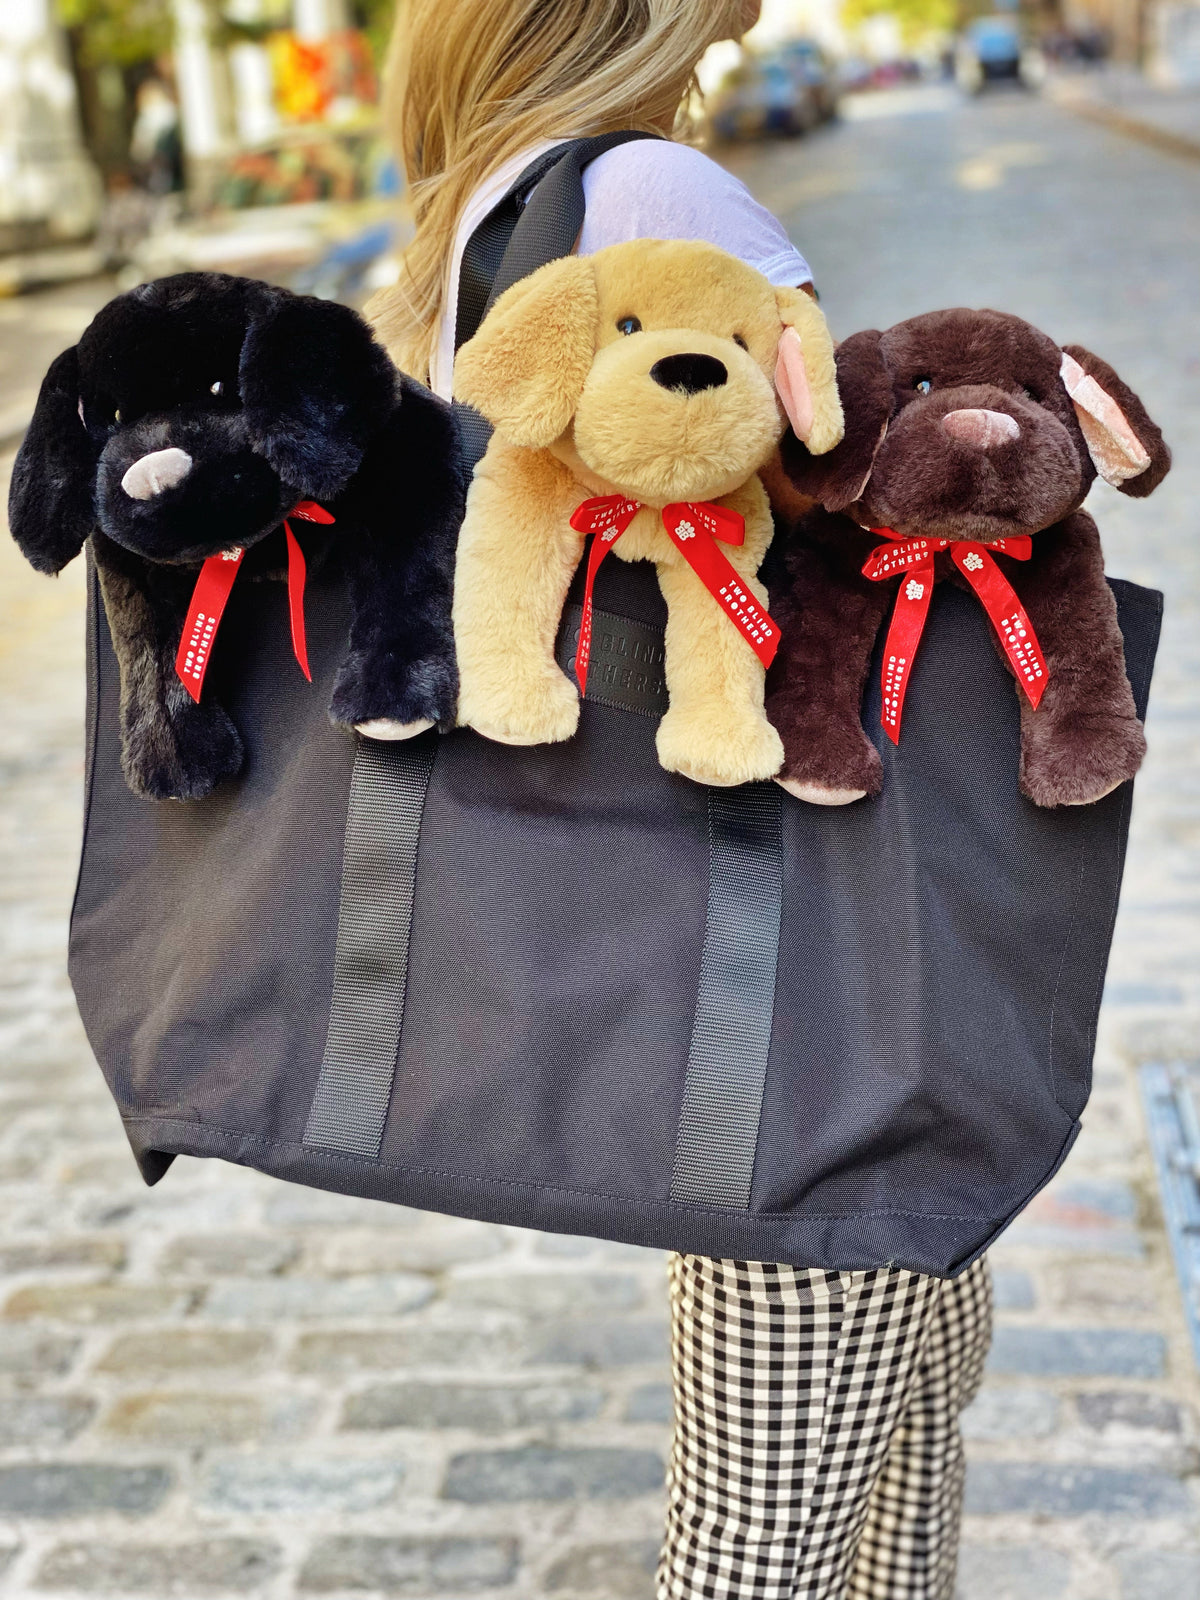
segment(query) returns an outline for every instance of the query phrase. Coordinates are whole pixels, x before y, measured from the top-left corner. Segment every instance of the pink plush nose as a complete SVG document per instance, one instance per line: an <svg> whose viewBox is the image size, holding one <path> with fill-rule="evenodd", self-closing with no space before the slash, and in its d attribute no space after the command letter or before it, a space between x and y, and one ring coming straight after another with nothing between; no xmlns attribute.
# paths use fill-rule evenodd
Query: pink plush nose
<svg viewBox="0 0 1200 1600"><path fill-rule="evenodd" d="M953 437L964 443L985 450L990 450L1020 437L1020 428L1016 420L1010 415L986 409L971 408L952 411L942 418L942 427Z"/></svg>
<svg viewBox="0 0 1200 1600"><path fill-rule="evenodd" d="M180 448L168 448L147 454L136 461L128 468L121 481L121 488L133 499L147 500L178 484L191 469L193 462L189 454Z"/></svg>

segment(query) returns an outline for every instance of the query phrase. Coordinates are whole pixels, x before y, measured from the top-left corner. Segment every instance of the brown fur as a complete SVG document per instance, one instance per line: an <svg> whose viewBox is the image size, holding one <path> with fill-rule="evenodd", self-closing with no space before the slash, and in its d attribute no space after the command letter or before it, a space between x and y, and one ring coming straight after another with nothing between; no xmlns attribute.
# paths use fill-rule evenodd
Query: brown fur
<svg viewBox="0 0 1200 1600"><path fill-rule="evenodd" d="M1094 521L1078 509L1098 474L1122 453L1105 423L1073 402L1060 375L1064 353L1045 335L1017 318L991 311L952 310L916 317L887 331L856 334L838 349L837 364L848 429L843 443L818 461L797 440L784 440L781 459L797 494L810 495L825 507L800 518L785 558L788 574L772 604L784 638L771 676L767 712L783 738L787 758L779 781L802 798L828 805L878 793L883 778L879 757L861 727L860 701L876 637L890 611L900 579L879 583L862 578L861 566L878 539L866 530L887 527L900 536L985 541L1020 534L1037 535L1029 562L998 560L1031 617L1049 667L1049 681L1037 711L1021 695L1022 745L1019 786L1039 806L1088 803L1135 775L1146 747L1124 666L1123 646ZM1130 495L1148 494L1169 470L1170 454L1140 401L1106 364L1078 346L1068 353L1114 402L1148 465L1115 485ZM984 411L992 417L986 446L946 429L943 419L958 411ZM936 574L964 582L945 552L937 557Z"/></svg>
<svg viewBox="0 0 1200 1600"><path fill-rule="evenodd" d="M799 331L813 414L809 443L814 454L836 445L842 428L832 347L819 308L800 290L773 289L761 275L726 253L700 242L639 240L547 265L505 293L456 359L456 394L491 421L495 433L471 486L457 556L454 622L461 680L459 722L503 743L530 744L570 738L578 723L578 690L554 662L554 643L567 590L586 543L570 526L570 514L587 497L620 492L643 506L613 550L620 559L654 561L667 605L666 670L670 707L657 732L662 765L705 783L725 785L771 777L783 762L782 744L763 711L764 671L756 656L665 534L659 513L664 505L681 500L719 501L745 516L745 544L721 549L764 607L767 593L756 577L772 535L769 505L757 473L774 454L784 423L773 385L778 347L785 327ZM720 363L727 376L719 385L690 393L654 380L655 363L681 355ZM618 325L632 316L642 325L628 335Z"/></svg>
<svg viewBox="0 0 1200 1600"><path fill-rule="evenodd" d="M840 804L881 791L882 767L878 753L862 729L860 706L875 639L893 600L892 587L863 578L861 568L876 540L841 517L817 509L802 522L802 535L790 541L786 554L788 581L772 594L772 612L781 628L781 644L768 678L767 715L782 737L786 758L781 778L786 788L815 803Z"/></svg>

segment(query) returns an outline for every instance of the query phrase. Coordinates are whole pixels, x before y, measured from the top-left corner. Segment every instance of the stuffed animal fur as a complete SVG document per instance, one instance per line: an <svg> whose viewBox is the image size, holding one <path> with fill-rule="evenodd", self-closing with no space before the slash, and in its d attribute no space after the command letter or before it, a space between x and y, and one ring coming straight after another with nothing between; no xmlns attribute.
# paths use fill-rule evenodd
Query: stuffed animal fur
<svg viewBox="0 0 1200 1600"><path fill-rule="evenodd" d="M378 737L406 737L453 715L457 689L450 616L453 549L465 494L450 408L395 370L361 318L343 306L223 274L188 273L146 284L111 301L48 372L13 472L9 510L13 536L36 569L55 574L90 540L121 677L122 765L131 788L143 797L199 798L240 769L244 755L240 734L209 688L195 704L175 670L175 657L198 573L205 559L236 546L247 550L241 578L281 577L287 560L281 523L299 501L314 499L333 516L331 526L295 521L295 535L309 563L336 558L348 569L351 615L348 648L333 689L330 716Z"/></svg>
<svg viewBox="0 0 1200 1600"><path fill-rule="evenodd" d="M470 488L457 557L454 626L461 679L459 721L502 743L531 744L569 739L580 717L577 686L555 665L554 644L566 595L586 542L570 518L586 497L619 495L641 506L614 548L623 560L653 560L668 609L666 668L670 705L656 736L662 766L707 784L728 785L773 776L783 760L782 744L763 714L764 665L662 528L661 509L674 502L715 502L745 517L745 543L720 547L741 580L764 608L767 596L756 578L773 530L758 470L775 451L787 414L814 454L830 449L841 436L842 422L829 335L815 302L801 290L774 288L755 270L707 243L639 240L550 263L506 291L456 358L456 396L481 412L495 431Z"/></svg>
<svg viewBox="0 0 1200 1600"><path fill-rule="evenodd" d="M884 530L906 538L948 539L952 548L935 555L935 573L967 586L951 558L954 543L1034 536L1028 561L1000 553L992 557L1025 608L1045 657L1046 679L1036 710L1017 684L1021 710L1020 788L1030 800L1043 807L1093 802L1136 774L1146 747L1124 666L1123 644L1094 520L1079 508L1098 474L1131 497L1149 495L1170 469L1169 451L1138 398L1108 365L1078 345L1061 348L1027 322L1000 312L957 309L917 316L888 330L857 333L838 347L837 369L848 429L839 447L818 460L798 440L783 441L782 462L797 490L820 505L801 520L784 556L789 577L771 597L783 640L772 673L767 709L787 750L780 782L803 800L837 805L880 792L881 759L861 726L861 697L876 637L906 579L871 580L861 572Z"/></svg>

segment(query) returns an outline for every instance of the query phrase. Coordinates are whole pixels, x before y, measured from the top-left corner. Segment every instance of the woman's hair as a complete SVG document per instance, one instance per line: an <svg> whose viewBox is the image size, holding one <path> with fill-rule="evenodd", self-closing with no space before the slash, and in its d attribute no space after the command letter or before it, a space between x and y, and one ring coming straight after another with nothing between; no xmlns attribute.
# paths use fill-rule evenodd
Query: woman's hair
<svg viewBox="0 0 1200 1600"><path fill-rule="evenodd" d="M373 300L367 311L400 367L425 379L446 289L454 233L471 192L506 160L539 141L627 129L662 131L681 115L698 60L712 42L738 33L745 0L399 0L385 73L384 113L389 133L407 171L417 235L404 253L399 283Z"/></svg>

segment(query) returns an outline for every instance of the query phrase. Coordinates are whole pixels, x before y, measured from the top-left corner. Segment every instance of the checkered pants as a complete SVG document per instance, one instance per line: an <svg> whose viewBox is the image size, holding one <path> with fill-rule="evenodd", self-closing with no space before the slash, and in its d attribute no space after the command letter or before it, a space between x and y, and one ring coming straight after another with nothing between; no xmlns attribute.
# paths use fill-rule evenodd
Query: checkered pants
<svg viewBox="0 0 1200 1600"><path fill-rule="evenodd" d="M839 1272L677 1255L670 1258L675 1410L667 1531L657 1582L660 1600L952 1600L964 1471L958 1416L977 1389L991 1336L991 1283L983 1260L952 1282L897 1269Z"/></svg>

